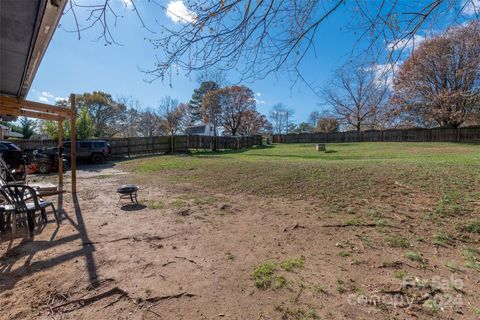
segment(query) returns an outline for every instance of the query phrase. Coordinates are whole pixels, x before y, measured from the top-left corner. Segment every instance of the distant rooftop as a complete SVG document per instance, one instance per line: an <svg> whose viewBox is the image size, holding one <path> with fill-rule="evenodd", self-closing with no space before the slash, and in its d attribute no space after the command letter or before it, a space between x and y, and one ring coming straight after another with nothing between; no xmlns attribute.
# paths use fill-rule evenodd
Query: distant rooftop
<svg viewBox="0 0 480 320"><path fill-rule="evenodd" d="M201 125L197 126L193 126L186 128L185 132L186 132L187 136L189 134L203 134L205 131L206 125Z"/></svg>

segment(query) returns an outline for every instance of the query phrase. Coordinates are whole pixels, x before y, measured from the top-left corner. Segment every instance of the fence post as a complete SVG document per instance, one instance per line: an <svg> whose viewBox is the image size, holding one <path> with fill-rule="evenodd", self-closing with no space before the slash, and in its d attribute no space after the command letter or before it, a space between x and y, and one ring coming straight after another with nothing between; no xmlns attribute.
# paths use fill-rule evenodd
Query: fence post
<svg viewBox="0 0 480 320"><path fill-rule="evenodd" d="M130 143L130 138L127 138L127 150L128 158L132 157L131 156Z"/></svg>

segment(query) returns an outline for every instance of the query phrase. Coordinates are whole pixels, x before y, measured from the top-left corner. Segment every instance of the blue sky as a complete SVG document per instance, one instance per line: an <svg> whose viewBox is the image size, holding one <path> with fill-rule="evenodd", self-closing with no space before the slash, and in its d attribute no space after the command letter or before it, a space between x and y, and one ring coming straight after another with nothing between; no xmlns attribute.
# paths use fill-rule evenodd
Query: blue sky
<svg viewBox="0 0 480 320"><path fill-rule="evenodd" d="M64 16L60 22L61 26L55 33L34 80L28 98L34 100L53 103L57 98L66 98L71 92L80 93L98 90L108 92L115 97L124 96L131 96L139 100L144 108L157 106L162 97L168 95L186 103L191 97L193 89L198 87L195 74L188 77L181 73L173 78L171 88L169 81L156 80L152 83L145 81L149 77L140 70L147 70L153 66L155 54L159 54L145 38L157 36L142 28L141 23L131 10L128 0L113 0L116 8L123 16L112 30L115 38L121 45L105 45L102 40L97 41L98 29L83 31L79 41L77 34L65 31L74 29L73 18L71 14ZM352 15L347 12L339 12L320 27L316 43L316 50L308 55L300 67L305 78L319 86L326 84L334 70L342 65L348 57L358 37L353 30L345 27ZM311 111L322 109L318 105L320 100L305 84L297 83L294 87L291 77L285 73L278 73L263 80L245 84L256 93L257 109L261 112L267 114L273 104L281 102L295 110L294 122L306 121ZM154 29L157 22L173 28L178 24L174 16L167 17L165 9L147 2L137 0L138 9L146 23ZM163 5L168 5L168 1L163 1ZM80 0L86 2L95 0Z"/></svg>

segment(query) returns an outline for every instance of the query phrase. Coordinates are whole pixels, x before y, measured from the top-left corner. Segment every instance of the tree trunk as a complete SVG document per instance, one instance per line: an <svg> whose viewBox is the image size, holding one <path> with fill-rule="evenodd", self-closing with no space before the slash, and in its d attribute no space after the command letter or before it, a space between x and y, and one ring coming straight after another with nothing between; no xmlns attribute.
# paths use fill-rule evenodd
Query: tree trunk
<svg viewBox="0 0 480 320"><path fill-rule="evenodd" d="M215 125L214 127L214 133L213 140L212 151L216 151L217 149L217 130Z"/></svg>

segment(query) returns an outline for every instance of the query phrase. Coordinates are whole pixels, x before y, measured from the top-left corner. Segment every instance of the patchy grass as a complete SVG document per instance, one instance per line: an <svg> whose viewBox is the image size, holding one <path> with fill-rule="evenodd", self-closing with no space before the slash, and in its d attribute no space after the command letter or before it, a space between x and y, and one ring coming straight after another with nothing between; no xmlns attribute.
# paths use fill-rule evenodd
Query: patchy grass
<svg viewBox="0 0 480 320"><path fill-rule="evenodd" d="M273 288L277 289L286 287L288 286L288 282L286 278L284 276L278 275L273 278Z"/></svg>
<svg viewBox="0 0 480 320"><path fill-rule="evenodd" d="M474 307L472 307L475 314L480 317L480 308Z"/></svg>
<svg viewBox="0 0 480 320"><path fill-rule="evenodd" d="M304 262L303 258L295 258L293 259L287 260L281 263L280 266L283 269L288 272L293 271L294 268L301 268L304 266Z"/></svg>
<svg viewBox="0 0 480 320"><path fill-rule="evenodd" d="M341 257L349 257L351 254L347 252L343 251L342 251L337 254Z"/></svg>
<svg viewBox="0 0 480 320"><path fill-rule="evenodd" d="M405 257L412 261L419 262L423 262L423 259L420 253L413 251L409 251L405 253Z"/></svg>
<svg viewBox="0 0 480 320"><path fill-rule="evenodd" d="M114 175L112 174L100 174L102 175L95 176L95 178L100 179L108 179L114 177Z"/></svg>
<svg viewBox="0 0 480 320"><path fill-rule="evenodd" d="M402 236L398 235L389 235L385 237L385 243L391 247L400 248L406 248L410 247L410 244L408 240Z"/></svg>
<svg viewBox="0 0 480 320"><path fill-rule="evenodd" d="M254 281L254 283L256 287L261 289L265 289L269 288L272 284L274 279L274 273L276 269L276 265L270 262L266 262L266 263L260 265L254 268L253 273L252 271L251 276Z"/></svg>
<svg viewBox="0 0 480 320"><path fill-rule="evenodd" d="M289 281L282 275L278 275L277 271L279 267L280 268L288 272L292 271L296 268L303 268L304 264L304 258L294 258L292 259L286 260L278 264L271 262L266 262L260 265L256 266L251 274L251 277L254 281L256 287L262 289L266 289L272 287L276 289L281 288L288 287Z"/></svg>
<svg viewBox="0 0 480 320"><path fill-rule="evenodd" d="M297 320L312 319L319 319L319 317L315 309L307 309L307 310L297 307L291 307L279 305L275 304L273 309L281 314L281 319L293 319Z"/></svg>
<svg viewBox="0 0 480 320"><path fill-rule="evenodd" d="M370 237L369 237L365 235L362 235L358 237L360 239L362 243L365 248L370 248L371 250L374 246L373 247L373 242Z"/></svg>
<svg viewBox="0 0 480 320"><path fill-rule="evenodd" d="M312 289L314 293L328 295L328 290L327 292L326 286L318 284L317 285L313 285Z"/></svg>
<svg viewBox="0 0 480 320"><path fill-rule="evenodd" d="M141 175L144 182L150 180L170 182L174 179L176 183L187 182L211 189L236 193L240 192L264 196L311 197L322 200L328 208L339 208L351 200L378 196L380 192L389 192L401 186L420 188L438 201L437 214L441 216L443 211L446 217L458 211L465 212L471 209L471 204L463 200L473 198L474 186L479 184L480 174L478 167L480 146L443 143L346 143L329 145L338 152L328 154L315 152L315 144L279 145L228 152L199 152L189 156L163 156L126 161L122 166ZM408 194L408 190L401 190L402 195Z"/></svg>
<svg viewBox="0 0 480 320"><path fill-rule="evenodd" d="M447 262L445 265L445 266L449 271L453 273L458 273L463 271L453 262Z"/></svg>
<svg viewBox="0 0 480 320"><path fill-rule="evenodd" d="M251 277L254 281L255 286L260 289L267 289L271 287L275 289L283 288L288 286L288 281L284 276L275 274L277 270L277 265L271 262L266 262L266 263L256 266L251 274Z"/></svg>
<svg viewBox="0 0 480 320"><path fill-rule="evenodd" d="M155 210L164 209L166 208L165 202L164 204L162 201L153 201L148 204L148 207Z"/></svg>
<svg viewBox="0 0 480 320"><path fill-rule="evenodd" d="M409 273L407 271L403 270L396 270L394 273L395 278L402 280L408 277L409 277Z"/></svg>
<svg viewBox="0 0 480 320"><path fill-rule="evenodd" d="M447 234L443 232L442 232L435 234L433 237L433 243L439 245L450 245L453 243L453 239Z"/></svg>
<svg viewBox="0 0 480 320"><path fill-rule="evenodd" d="M480 221L478 220L472 220L459 227L459 230L462 232L475 233L480 233Z"/></svg>
<svg viewBox="0 0 480 320"><path fill-rule="evenodd" d="M468 248L463 251L463 254L466 261L465 266L468 268L470 268L480 272L480 254L479 250L472 248Z"/></svg>
<svg viewBox="0 0 480 320"><path fill-rule="evenodd" d="M437 313L440 309L440 307L436 301L432 299L427 299L423 304L423 308L428 312L432 314Z"/></svg>
<svg viewBox="0 0 480 320"><path fill-rule="evenodd" d="M352 292L356 290L358 290L357 289L353 280L346 281L342 279L337 279L336 284L336 291L341 294L348 292Z"/></svg>
<svg viewBox="0 0 480 320"><path fill-rule="evenodd" d="M170 206L173 208L178 209L182 209L188 207L188 203L185 201L180 199L176 199L170 203Z"/></svg>

